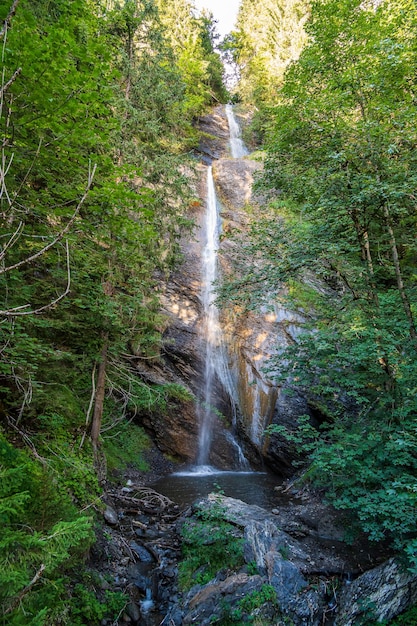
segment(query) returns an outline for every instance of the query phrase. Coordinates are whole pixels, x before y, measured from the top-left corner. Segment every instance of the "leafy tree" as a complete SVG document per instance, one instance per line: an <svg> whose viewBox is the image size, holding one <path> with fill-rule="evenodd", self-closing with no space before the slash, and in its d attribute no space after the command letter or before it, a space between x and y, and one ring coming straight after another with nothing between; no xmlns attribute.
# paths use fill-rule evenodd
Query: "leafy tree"
<svg viewBox="0 0 417 626"><path fill-rule="evenodd" d="M416 309L414 211L416 116L414 103L416 85L414 72L416 49L412 34L416 23L416 6L408 1L370 3L321 0L313 3L307 28L309 42L298 60L289 67L273 113L273 127L268 141L265 168L260 187L272 200L270 214L253 226L253 238L248 248L258 259L257 264L242 269L235 286L243 292L281 293L284 302L305 318L305 330L276 363L271 363L271 377L281 370L280 379L302 388L324 419L323 432L304 447L312 463L309 473L326 491L335 506L352 511L358 525L377 541L387 537L407 552L412 568L416 565L415 514L416 471L415 443ZM256 288L248 291L248 282Z"/></svg>
<svg viewBox="0 0 417 626"><path fill-rule="evenodd" d="M7 531L0 546L4 586L0 580L3 619L12 625L79 621L84 601L76 592L69 608L62 604L68 593L72 565L81 561L92 539L91 522L75 509L93 504L100 492L92 461L91 437L98 471L102 469L101 435L126 417L158 408L165 411L171 394L179 394L174 385L151 387L138 378L134 362L139 358L158 358L163 324L158 301L159 283L179 258L178 240L183 229L191 227L185 213L191 199L189 160L182 155L193 145L194 134L185 115L186 97L182 76L168 41L164 37L154 2L97 3L84 0L45 2L16 0L0 7L3 72L0 105L1 142L0 189L0 282L1 292L0 417L6 452L0 463L3 478L0 511ZM103 606L93 605L94 621L104 618ZM16 450L12 444L27 448L27 454ZM36 495L45 486L37 508ZM45 522L38 527L36 515Z"/></svg>
<svg viewBox="0 0 417 626"><path fill-rule="evenodd" d="M198 19L195 15L195 10L190 0L156 0L160 11L161 20L165 27L165 33L169 40L174 51L176 62L185 85L185 98L183 112L188 119L192 119L203 113L207 107L215 101L226 101L227 97L222 80L223 70L218 53L214 52L216 35L212 16L204 15Z"/></svg>
<svg viewBox="0 0 417 626"><path fill-rule="evenodd" d="M235 32L231 33L227 46L232 52L239 69L239 80L237 86L239 97L257 111L255 118L256 127L263 132L263 127L268 117L267 111L270 106L274 106L279 88L282 83L285 70L290 62L298 57L307 40L304 27L309 11L309 3L305 0L243 0L240 4Z"/></svg>

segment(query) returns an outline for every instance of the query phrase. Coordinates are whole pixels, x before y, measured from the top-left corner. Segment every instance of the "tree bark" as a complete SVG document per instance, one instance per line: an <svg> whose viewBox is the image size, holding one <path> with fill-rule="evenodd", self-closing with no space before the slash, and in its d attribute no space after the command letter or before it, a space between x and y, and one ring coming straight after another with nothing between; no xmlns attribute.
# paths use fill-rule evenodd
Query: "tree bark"
<svg viewBox="0 0 417 626"><path fill-rule="evenodd" d="M100 356L100 361L98 367L97 383L96 390L94 408L91 430L91 439L95 456L100 444L99 440L101 428L103 410L105 393L105 382L107 362L108 340L108 333L106 333L103 338L103 344Z"/></svg>
<svg viewBox="0 0 417 626"><path fill-rule="evenodd" d="M384 206L384 214L386 221L386 226L389 234L393 261L395 270L397 286L402 301L405 314L409 323L409 331L410 335L413 340L417 340L417 333L413 315L409 301L406 292L402 275L397 245L394 231L392 225L391 215L387 203Z"/></svg>
<svg viewBox="0 0 417 626"><path fill-rule="evenodd" d="M349 213L353 222L361 252L362 261L366 263L368 279L368 283L370 290L370 296L377 308L379 308L379 301L375 281L373 261L372 256L367 229L361 225L358 213L356 209Z"/></svg>

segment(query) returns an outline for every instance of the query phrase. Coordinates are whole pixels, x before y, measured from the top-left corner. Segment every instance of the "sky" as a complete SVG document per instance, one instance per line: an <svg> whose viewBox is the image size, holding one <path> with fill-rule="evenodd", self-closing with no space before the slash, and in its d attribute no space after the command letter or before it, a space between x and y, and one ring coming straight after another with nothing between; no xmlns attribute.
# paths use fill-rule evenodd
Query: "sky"
<svg viewBox="0 0 417 626"><path fill-rule="evenodd" d="M235 25L240 0L194 0L195 6L200 10L204 8L208 9L213 14L215 19L218 21L217 28L218 31L222 37L233 29Z"/></svg>

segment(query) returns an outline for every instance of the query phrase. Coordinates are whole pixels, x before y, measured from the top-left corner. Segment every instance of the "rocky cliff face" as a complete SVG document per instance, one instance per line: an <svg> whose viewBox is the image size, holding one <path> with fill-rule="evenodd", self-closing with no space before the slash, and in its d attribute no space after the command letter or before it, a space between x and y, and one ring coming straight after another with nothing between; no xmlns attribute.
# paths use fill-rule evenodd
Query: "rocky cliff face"
<svg viewBox="0 0 417 626"><path fill-rule="evenodd" d="M299 396L289 396L280 388L274 385L263 370L271 355L281 350L293 341L299 331L300 318L292 313L276 306L269 311L243 312L237 308L222 310L221 319L233 389L230 397L219 380L215 381L213 399L216 414L222 414L229 423L236 408L236 427L248 457L255 466L265 462L274 470L282 474L290 474L293 453L283 439L275 435L265 436L264 431L269 424L276 423L294 426L299 415L309 413L307 402ZM191 208L196 227L192 237L187 236L182 243L184 260L178 271L171 276L163 295L163 305L167 320L161 362L154 364L141 364L139 368L141 375L152 382L174 382L186 387L198 401L179 402L177 410L167 415L149 415L143 422L151 430L160 449L184 461L194 461L198 444L199 402L204 384L204 349L201 336L203 310L201 301L202 279L203 231L206 197L206 166L201 163L198 190L200 204ZM236 242L231 235L237 232L244 238L249 219L248 207L262 202L262 198L253 195L253 178L263 165L249 158L231 159L228 146L229 132L226 114L223 107L217 107L212 114L201 120L202 137L199 150L203 161L213 162L213 174L221 207L222 233L220 251L220 262L223 274L227 276ZM210 462L221 468L232 467L237 458L235 449L224 435L225 423L214 417L214 438Z"/></svg>
<svg viewBox="0 0 417 626"><path fill-rule="evenodd" d="M223 310L222 315L224 334L229 356L229 363L239 408L239 426L240 436L255 448L258 456L274 470L282 474L291 474L294 454L284 439L276 434L265 436L265 428L272 424L278 424L294 428L300 415L311 414L307 401L299 395L286 393L287 389L276 386L264 371L271 357L278 354L295 340L303 320L298 315L272 302L268 309L260 307L257 311L242 311L237 307ZM254 178L263 165L249 159L223 159L217 160L213 167L214 175L222 207L222 230L223 234L220 252L220 260L225 277L230 271L231 259L240 240L245 238L250 215L256 214L256 207L262 204L263 199L253 193Z"/></svg>
<svg viewBox="0 0 417 626"><path fill-rule="evenodd" d="M203 228L207 190L207 167L202 163L199 167L199 182L196 191L200 199L199 205L191 207L189 216L195 221L194 233L183 238L182 244L183 262L164 287L162 298L163 312L166 316L166 328L163 336L164 348L159 361L154 363L140 363L137 368L141 376L151 383L171 382L179 384L187 389L194 399L187 401L178 401L176 408L163 415L147 414L142 423L151 431L158 446L161 450L184 462L193 462L196 458L205 366L204 359L204 348L201 335L203 310L201 301L202 281ZM223 107L218 107L208 116L201 120L202 137L199 149L204 161L226 156L228 135L227 119ZM225 434L225 425L215 414L213 427L214 435L210 462L220 468L230 467L237 459L236 449ZM230 399L219 380L215 380L213 393L215 410L218 415L231 416Z"/></svg>

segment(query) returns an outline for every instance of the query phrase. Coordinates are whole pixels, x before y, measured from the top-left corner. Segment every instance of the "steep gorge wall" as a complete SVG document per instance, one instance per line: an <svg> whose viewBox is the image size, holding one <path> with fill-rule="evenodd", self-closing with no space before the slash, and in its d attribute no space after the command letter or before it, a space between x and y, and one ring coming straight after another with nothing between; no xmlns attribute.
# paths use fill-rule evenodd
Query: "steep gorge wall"
<svg viewBox="0 0 417 626"><path fill-rule="evenodd" d="M265 372L272 356L278 356L289 345L295 341L300 329L301 317L271 301L269 307L260 306L256 311L243 311L237 306L224 308L222 314L223 329L229 356L229 364L239 404L239 426L240 436L254 447L261 459L276 471L284 474L291 473L294 453L283 438L275 434L266 436L264 430L271 424L279 424L294 428L300 414L311 414L307 401L297 394L273 383L273 376ZM222 207L222 218L223 234L220 252L220 260L225 280L231 271L232 258L241 241L247 236L249 220L256 219L256 208L263 200L253 194L254 177L261 167L260 163L246 159L220 159L214 165L214 175Z"/></svg>
<svg viewBox="0 0 417 626"><path fill-rule="evenodd" d="M196 460L198 446L199 424L204 385L205 364L204 359L205 351L202 343L201 330L203 323L203 314L201 298L202 286L202 259L204 244L204 221L207 190L207 168L204 163L227 155L228 130L224 107L217 107L210 116L201 119L200 126L203 133L199 148L199 156L203 162L198 167L198 182L195 194L201 199L198 205L190 207L188 216L195 222L194 233L185 235L181 243L183 262L163 286L162 304L166 322L163 337L163 350L160 361L139 364L138 369L141 376L151 383L177 383L186 388L194 398L187 401L178 400L175 409L171 409L165 414L151 414L143 417L143 423L151 432L159 448L179 460L188 463ZM228 468L236 456L236 451L225 435L225 425L214 415L214 437L210 462L221 468ZM230 415L232 411L229 398L219 381L215 381L213 406L218 414Z"/></svg>
<svg viewBox="0 0 417 626"><path fill-rule="evenodd" d="M236 419L237 434L242 441L248 457L255 466L265 462L278 473L290 473L293 454L284 440L276 435L265 436L264 431L269 424L276 423L294 426L299 415L309 412L307 401L296 395L288 395L273 383L264 370L271 355L280 351L293 341L298 332L300 320L296 315L275 305L271 310L244 312L237 307L222 310L221 319L233 389L232 400L219 381L215 384L213 404L217 413L226 416L230 423L233 410L231 403L237 404ZM190 208L196 227L192 237L187 236L182 243L184 260L180 268L170 277L163 294L163 311L167 318L162 358L158 363L140 364L141 374L151 382L174 382L186 387L196 398L200 398L204 383L204 351L201 340L202 312L201 296L202 278L203 229L206 195L206 167L201 163L198 190L200 205ZM219 256L222 274L227 277L234 249L247 231L249 216L247 207L262 200L253 196L252 187L254 175L262 165L248 158L232 160L229 153L229 131L224 107L218 107L200 123L204 133L200 146L201 160L213 161L213 173L221 205L222 236ZM165 415L148 415L144 421L162 450L186 462L194 462L198 445L199 401L178 401L177 409ZM215 431L210 462L219 467L231 467L236 459L236 451L224 435L224 423L215 417ZM237 231L239 238L230 237Z"/></svg>

